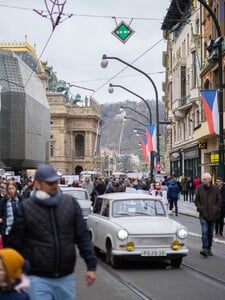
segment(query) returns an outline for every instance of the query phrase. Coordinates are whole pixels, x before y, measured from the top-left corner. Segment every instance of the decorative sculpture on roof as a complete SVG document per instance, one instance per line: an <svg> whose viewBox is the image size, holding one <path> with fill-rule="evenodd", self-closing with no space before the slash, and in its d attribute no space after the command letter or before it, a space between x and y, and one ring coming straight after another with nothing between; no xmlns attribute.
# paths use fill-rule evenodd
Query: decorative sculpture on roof
<svg viewBox="0 0 225 300"><path fill-rule="evenodd" d="M54 91L52 92L56 91L57 83L58 85L58 80L56 75L54 71L53 72L53 67L47 66L47 62L45 66L44 64L45 70L45 72L48 78L47 83L47 90L50 91Z"/></svg>
<svg viewBox="0 0 225 300"><path fill-rule="evenodd" d="M78 94L74 97L71 96L70 91L70 87L68 83L66 81L62 80L58 80L58 79L55 72L53 71L53 67L47 66L47 61L46 63L42 63L45 69L45 72L48 78L47 83L47 91L63 93L66 99L66 102L75 105L80 102L82 102L82 100L80 94Z"/></svg>

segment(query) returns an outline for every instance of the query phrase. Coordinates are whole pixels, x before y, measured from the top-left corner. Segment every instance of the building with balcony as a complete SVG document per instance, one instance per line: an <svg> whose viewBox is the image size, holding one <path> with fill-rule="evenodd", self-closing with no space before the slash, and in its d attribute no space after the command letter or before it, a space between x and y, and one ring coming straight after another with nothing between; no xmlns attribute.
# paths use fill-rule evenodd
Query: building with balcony
<svg viewBox="0 0 225 300"><path fill-rule="evenodd" d="M217 34L214 22L206 9L202 6L201 11L202 35L204 38L202 40L202 67L200 73L201 80L203 89L219 89L218 74L218 49L216 44ZM209 172L215 177L217 173L218 169L219 162L218 137L216 134L210 134L208 127L207 121L205 118L204 114L203 114L201 123L194 133L194 138L208 146L201 150L201 162L202 172ZM224 1L213 0L207 2L216 16L222 33L223 38L225 35L224 2ZM225 59L224 55L222 64L223 72L223 85L225 81L224 77L225 71ZM224 54L225 44L223 40L222 46L222 50ZM223 113L224 111L224 97L223 99ZM224 118L224 112L223 114L223 120Z"/></svg>
<svg viewBox="0 0 225 300"><path fill-rule="evenodd" d="M171 125L167 125L165 160L167 163L166 168L172 176L180 177L183 173L188 176L193 177L200 175L201 157L198 142L194 135L195 131L201 124L202 105L201 104L199 91L201 86L200 74L201 64L201 21L198 1L178 1L172 0L169 8L162 25L163 35L167 42L167 49L163 54L163 65L166 69L165 81L163 84L163 90L165 94L163 98L165 105L166 119L171 120Z"/></svg>

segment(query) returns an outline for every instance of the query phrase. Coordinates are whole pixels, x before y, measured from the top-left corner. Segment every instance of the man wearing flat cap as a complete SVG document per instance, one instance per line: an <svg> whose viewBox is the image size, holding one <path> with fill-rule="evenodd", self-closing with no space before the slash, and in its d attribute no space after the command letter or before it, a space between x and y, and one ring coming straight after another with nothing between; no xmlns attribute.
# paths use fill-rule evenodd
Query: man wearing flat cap
<svg viewBox="0 0 225 300"><path fill-rule="evenodd" d="M54 168L48 165L42 165L37 170L34 179L34 190L30 197L24 200L18 208L18 210L14 225L10 234L10 242L11 246L20 252L30 263L30 272L29 272L31 284L29 291L30 299L60 299L75 300L75 285L74 268L76 259L75 242L77 245L81 255L85 261L87 267L86 276L86 282L89 287L94 283L96 276L96 267L97 261L94 253L86 223L83 218L80 207L75 199L70 195L66 194L62 194L58 187L58 181L60 177Z"/></svg>

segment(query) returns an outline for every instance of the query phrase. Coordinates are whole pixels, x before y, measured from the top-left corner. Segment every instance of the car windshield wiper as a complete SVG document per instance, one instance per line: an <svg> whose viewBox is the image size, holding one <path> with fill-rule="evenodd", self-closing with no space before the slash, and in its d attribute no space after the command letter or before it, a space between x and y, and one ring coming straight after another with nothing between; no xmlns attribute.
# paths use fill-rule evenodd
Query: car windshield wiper
<svg viewBox="0 0 225 300"><path fill-rule="evenodd" d="M136 211L135 214L146 215L150 216L152 214L150 214L146 212Z"/></svg>

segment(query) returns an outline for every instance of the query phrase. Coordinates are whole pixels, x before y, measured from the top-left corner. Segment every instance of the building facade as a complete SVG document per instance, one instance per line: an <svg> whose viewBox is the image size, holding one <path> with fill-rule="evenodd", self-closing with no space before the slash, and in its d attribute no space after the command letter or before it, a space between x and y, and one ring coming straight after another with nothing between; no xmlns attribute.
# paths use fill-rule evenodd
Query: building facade
<svg viewBox="0 0 225 300"><path fill-rule="evenodd" d="M215 25L209 13L206 9L202 7L201 12L202 34L203 37L202 42L202 66L200 75L202 83L202 88L206 90L211 89L218 90L219 86L218 73L218 54L217 39L218 37ZM202 118L201 126L195 131L194 136L195 139L200 141L202 144L206 145L202 151L201 149L201 162L202 172L210 172L214 178L218 174L219 158L219 137L215 134L210 134L206 119ZM215 14L222 34L222 38L225 38L225 5L224 1L212 0L207 2L209 6ZM223 80L222 84L225 84L225 60L224 56L225 44L223 39L222 45L222 66ZM223 104L223 121L224 119L224 96L222 100ZM223 128L223 135L224 133L224 126ZM219 114L218 117L219 120Z"/></svg>
<svg viewBox="0 0 225 300"><path fill-rule="evenodd" d="M61 174L74 174L79 175L81 171L92 170L99 172L101 172L100 141L100 131L101 127L100 110L100 106L94 99L86 97L82 106L70 103L62 93L47 91L47 97L49 102L51 113L51 125L50 148L50 162Z"/></svg>
<svg viewBox="0 0 225 300"><path fill-rule="evenodd" d="M201 33L199 5L193 5L194 1L183 1L180 7L176 1L171 1L171 3L163 23L162 28L164 31L164 36L167 41L167 49L163 54L163 64L166 69L166 77L162 87L165 94L164 99L166 114L166 118L171 121L171 125L167 126L166 144L167 148L165 152L168 157L164 160L170 163L166 166L172 176L178 177L184 174L193 178L200 174L201 157L197 139L193 136L195 131L201 123L201 117L202 109L199 92L201 85L200 73L201 65Z"/></svg>

